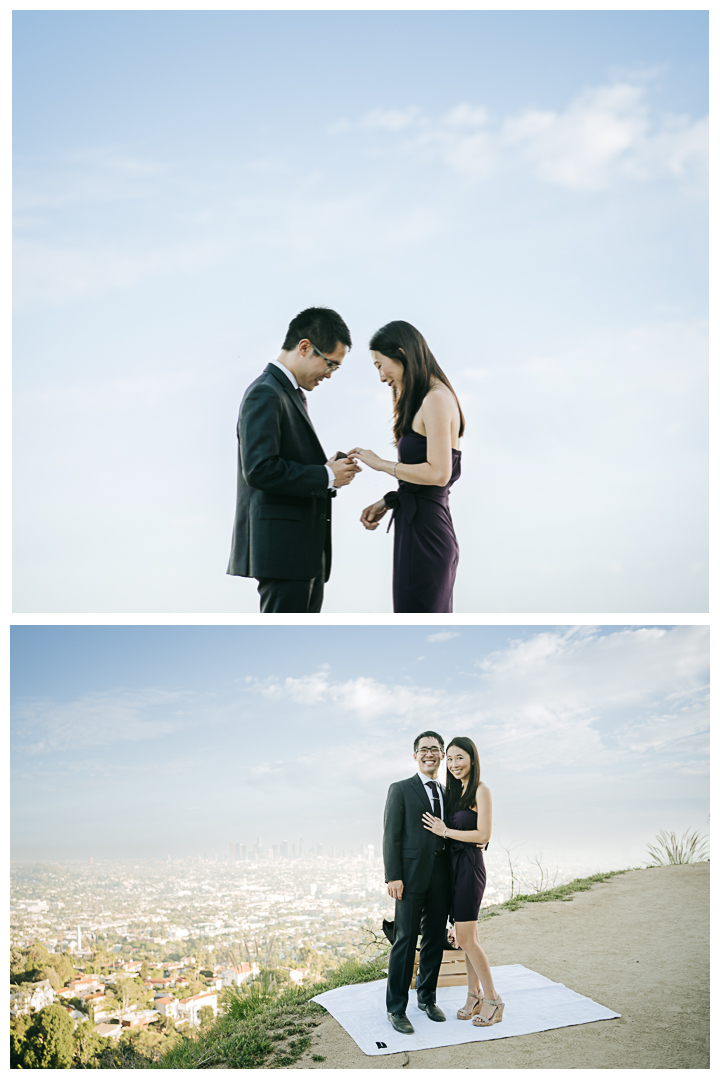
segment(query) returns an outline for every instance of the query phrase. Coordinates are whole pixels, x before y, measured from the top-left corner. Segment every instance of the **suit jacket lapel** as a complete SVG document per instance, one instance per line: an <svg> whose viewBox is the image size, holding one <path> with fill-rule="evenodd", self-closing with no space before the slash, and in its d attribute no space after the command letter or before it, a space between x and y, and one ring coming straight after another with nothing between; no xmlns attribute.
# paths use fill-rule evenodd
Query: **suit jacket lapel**
<svg viewBox="0 0 720 1080"><path fill-rule="evenodd" d="M412 779L412 788L416 795L423 805L424 809L430 811L431 807L425 791L424 785L417 772Z"/></svg>
<svg viewBox="0 0 720 1080"><path fill-rule="evenodd" d="M266 367L265 371L270 373L278 382L292 402L294 406L305 421L309 426L319 443L319 438L310 418L309 414L302 402L299 395L288 378L275 364L270 363Z"/></svg>

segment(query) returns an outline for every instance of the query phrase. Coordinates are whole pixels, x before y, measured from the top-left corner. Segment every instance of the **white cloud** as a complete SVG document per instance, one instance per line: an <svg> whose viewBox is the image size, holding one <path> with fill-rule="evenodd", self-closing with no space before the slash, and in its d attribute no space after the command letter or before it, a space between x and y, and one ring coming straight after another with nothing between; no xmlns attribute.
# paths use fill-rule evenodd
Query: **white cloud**
<svg viewBox="0 0 720 1080"><path fill-rule="evenodd" d="M429 635L424 640L431 643L443 642L451 639L460 636L458 631L443 630Z"/></svg>
<svg viewBox="0 0 720 1080"><path fill-rule="evenodd" d="M346 122L332 130L336 133L353 129L409 134L400 147L404 152L438 160L463 177L477 181L500 169L528 169L538 180L570 189L587 190L604 188L622 177L643 181L666 177L694 179L706 166L708 137L707 119L693 120L687 116L651 114L646 87L626 81L584 90L562 110L528 109L504 118L491 127L487 110L482 105L459 104L439 118L421 114L420 109L374 110L354 124Z"/></svg>
<svg viewBox="0 0 720 1080"><path fill-rule="evenodd" d="M563 113L532 110L506 120L501 133L501 143L509 149L517 148L524 159L529 162L540 179L571 188L593 188L606 186L610 178L609 170L628 150L639 149L647 131L647 110L642 101L644 90L640 87L618 85L586 91L574 100Z"/></svg>
<svg viewBox="0 0 720 1080"><path fill-rule="evenodd" d="M253 685L252 690L272 700L288 699L298 704L307 705L331 704L356 714L360 720L371 721L389 714L403 719L427 710L436 710L443 699L442 691L398 685L384 684L374 678L362 676L339 683L332 683L328 669L324 668L318 672L297 678L290 677L283 680L271 680Z"/></svg>
<svg viewBox="0 0 720 1080"><path fill-rule="evenodd" d="M353 749L327 731L322 742L333 755L333 770L345 769L332 748L343 745L341 761L354 763L347 775L362 762L363 776L390 775L394 763L402 759L409 724L437 727L447 737L465 733L476 739L484 755L491 755L496 765L514 771L620 766L631 759L644 758L653 766L660 766L662 754L671 753L693 760L704 753L704 735L708 722L707 683L708 661L707 627L617 629L607 634L589 626L538 632L478 661L478 689L470 692L397 685L365 677L334 683L328 669L305 677L255 686L264 695L318 708L331 706L355 714L365 733ZM366 738L371 734L382 754L367 753Z"/></svg>

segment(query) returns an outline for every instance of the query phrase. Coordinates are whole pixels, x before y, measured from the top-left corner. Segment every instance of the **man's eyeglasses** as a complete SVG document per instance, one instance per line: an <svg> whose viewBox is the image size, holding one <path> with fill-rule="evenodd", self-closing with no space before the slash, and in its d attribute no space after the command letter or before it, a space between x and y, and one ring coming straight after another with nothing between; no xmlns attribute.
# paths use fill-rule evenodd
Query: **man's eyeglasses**
<svg viewBox="0 0 720 1080"><path fill-rule="evenodd" d="M418 747L417 753L424 756L435 756L433 757L441 756L442 750L438 747L433 747L429 748L423 747Z"/></svg>
<svg viewBox="0 0 720 1080"><path fill-rule="evenodd" d="M326 365L330 372L334 372L341 366L341 362L331 360L323 353L311 342L310 343L315 353L322 357L325 361Z"/></svg>

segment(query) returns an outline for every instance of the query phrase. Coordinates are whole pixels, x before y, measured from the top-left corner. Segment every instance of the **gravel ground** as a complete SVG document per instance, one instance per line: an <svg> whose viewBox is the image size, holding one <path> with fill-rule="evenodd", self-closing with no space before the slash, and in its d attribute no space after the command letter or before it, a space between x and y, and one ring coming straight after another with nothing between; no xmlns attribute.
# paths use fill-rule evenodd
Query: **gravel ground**
<svg viewBox="0 0 720 1080"><path fill-rule="evenodd" d="M480 924L480 938L492 965L520 963L622 1014L622 1018L505 1039L367 1058L341 1026L328 1014L315 1030L312 1048L292 1067L324 1069L562 1068L709 1069L709 863L629 871L574 896L572 902L558 901L527 905L514 912L505 912ZM458 1008L464 1001L464 990L458 989ZM312 1054L323 1055L324 1062L312 1062Z"/></svg>

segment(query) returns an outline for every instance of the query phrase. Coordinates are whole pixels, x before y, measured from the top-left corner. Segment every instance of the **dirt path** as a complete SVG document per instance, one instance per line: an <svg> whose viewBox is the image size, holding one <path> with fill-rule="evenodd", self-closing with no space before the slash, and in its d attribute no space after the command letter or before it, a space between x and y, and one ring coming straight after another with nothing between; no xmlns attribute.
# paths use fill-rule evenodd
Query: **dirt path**
<svg viewBox="0 0 720 1080"><path fill-rule="evenodd" d="M427 1069L528 1068L709 1068L709 863L629 871L574 897L571 903L559 901L526 906L513 913L505 911L481 925L480 938L492 965L522 964L622 1014L618 1019L481 1043L473 1043L378 1057L366 1057L342 1027L328 1014L316 1029L312 1047L293 1068ZM324 1062L312 1062L311 1054L323 1055Z"/></svg>

